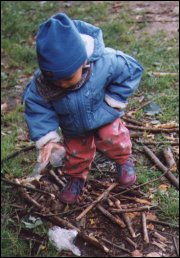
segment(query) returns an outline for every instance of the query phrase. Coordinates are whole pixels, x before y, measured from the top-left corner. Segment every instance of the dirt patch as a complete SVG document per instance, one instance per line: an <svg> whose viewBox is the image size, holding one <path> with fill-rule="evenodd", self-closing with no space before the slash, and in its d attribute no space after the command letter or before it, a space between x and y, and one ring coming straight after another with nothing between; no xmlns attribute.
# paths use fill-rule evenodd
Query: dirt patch
<svg viewBox="0 0 180 258"><path fill-rule="evenodd" d="M112 6L112 11L114 18L118 18L119 13L124 13L125 15L131 13L128 18L129 22L133 24L133 30L136 36L139 38L145 35L149 36L153 35L162 31L165 33L167 40L175 37L179 31L179 1L113 1Z"/></svg>
<svg viewBox="0 0 180 258"><path fill-rule="evenodd" d="M137 36L138 36L142 35L140 34L153 35L161 31L163 31L168 39L172 38L177 35L177 34L179 30L179 2L177 1L129 1L128 4L129 8L135 12L136 14L134 18L139 23L146 24L145 28L143 28L137 31Z"/></svg>

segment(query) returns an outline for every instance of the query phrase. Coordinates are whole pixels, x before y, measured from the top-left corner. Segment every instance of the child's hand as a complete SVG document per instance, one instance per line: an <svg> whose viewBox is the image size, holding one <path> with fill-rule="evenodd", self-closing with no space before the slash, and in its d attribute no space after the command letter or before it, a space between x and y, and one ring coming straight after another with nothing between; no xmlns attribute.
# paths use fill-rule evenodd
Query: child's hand
<svg viewBox="0 0 180 258"><path fill-rule="evenodd" d="M44 147L40 150L38 158L38 162L45 163L47 162L48 164L49 160L49 159L53 150L62 150L62 154L66 153L65 152L65 148L61 145L57 143L51 142L47 143L46 145L42 146Z"/></svg>

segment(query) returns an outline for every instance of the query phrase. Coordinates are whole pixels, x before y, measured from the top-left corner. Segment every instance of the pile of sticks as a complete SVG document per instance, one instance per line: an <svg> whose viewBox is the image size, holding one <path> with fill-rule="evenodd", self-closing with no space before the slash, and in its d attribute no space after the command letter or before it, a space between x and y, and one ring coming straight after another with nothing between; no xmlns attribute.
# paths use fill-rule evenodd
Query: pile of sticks
<svg viewBox="0 0 180 258"><path fill-rule="evenodd" d="M148 213L159 208L146 198L144 193L140 191L141 185L136 186L130 189L124 190L119 187L118 183L114 182L91 179L88 182L77 204L72 207L68 207L60 202L58 197L67 180L60 169L53 170L45 171L44 175L38 180L33 181L16 179L14 182L10 181L11 184L17 187L19 194L28 206L32 207L31 214L38 216L56 225L70 229L76 229L81 238L99 248L106 253L110 252L110 247L116 248L127 254L131 254L131 250L112 243L107 237L103 236L100 238L90 233L90 230L86 224L82 229L82 222L84 219L91 218L92 214L97 213L102 221L105 219L121 230L127 230L129 236L126 237L126 241L132 248L137 249L138 246L136 242L137 237L141 234L145 243L150 243L147 224L150 223L164 223L160 221L148 221L147 216ZM142 226L140 232L136 232L136 224L134 225L130 215L133 214L138 214L138 217ZM163 176L168 174L169 170L166 170L162 176L155 180L160 180ZM2 179L7 183L8 183L8 179ZM177 226L166 224L169 226Z"/></svg>

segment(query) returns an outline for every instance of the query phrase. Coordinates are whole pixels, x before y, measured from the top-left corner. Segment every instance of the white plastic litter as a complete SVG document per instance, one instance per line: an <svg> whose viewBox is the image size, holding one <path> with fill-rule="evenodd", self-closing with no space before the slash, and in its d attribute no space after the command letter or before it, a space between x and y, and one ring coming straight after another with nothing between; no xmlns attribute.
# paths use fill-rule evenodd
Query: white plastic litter
<svg viewBox="0 0 180 258"><path fill-rule="evenodd" d="M68 250L72 251L74 255L79 256L81 256L81 253L79 249L73 244L74 240L78 233L76 230L68 230L61 228L57 226L55 226L51 228L48 233L49 239L59 252L60 251L65 250L69 251Z"/></svg>
<svg viewBox="0 0 180 258"><path fill-rule="evenodd" d="M60 167L62 165L62 161L65 156L65 149L57 149L53 151L52 152L49 159L50 162L53 167Z"/></svg>

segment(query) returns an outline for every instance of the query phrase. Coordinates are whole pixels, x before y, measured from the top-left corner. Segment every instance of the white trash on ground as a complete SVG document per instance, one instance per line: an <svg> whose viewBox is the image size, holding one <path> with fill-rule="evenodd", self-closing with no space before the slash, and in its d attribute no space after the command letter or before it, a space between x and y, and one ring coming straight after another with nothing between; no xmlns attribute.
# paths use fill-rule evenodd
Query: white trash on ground
<svg viewBox="0 0 180 258"><path fill-rule="evenodd" d="M51 228L48 233L49 239L51 242L56 248L59 252L63 250L72 251L74 255L79 256L81 256L81 253L79 249L73 244L74 240L78 233L76 230L68 230L61 228L57 226L55 226Z"/></svg>

